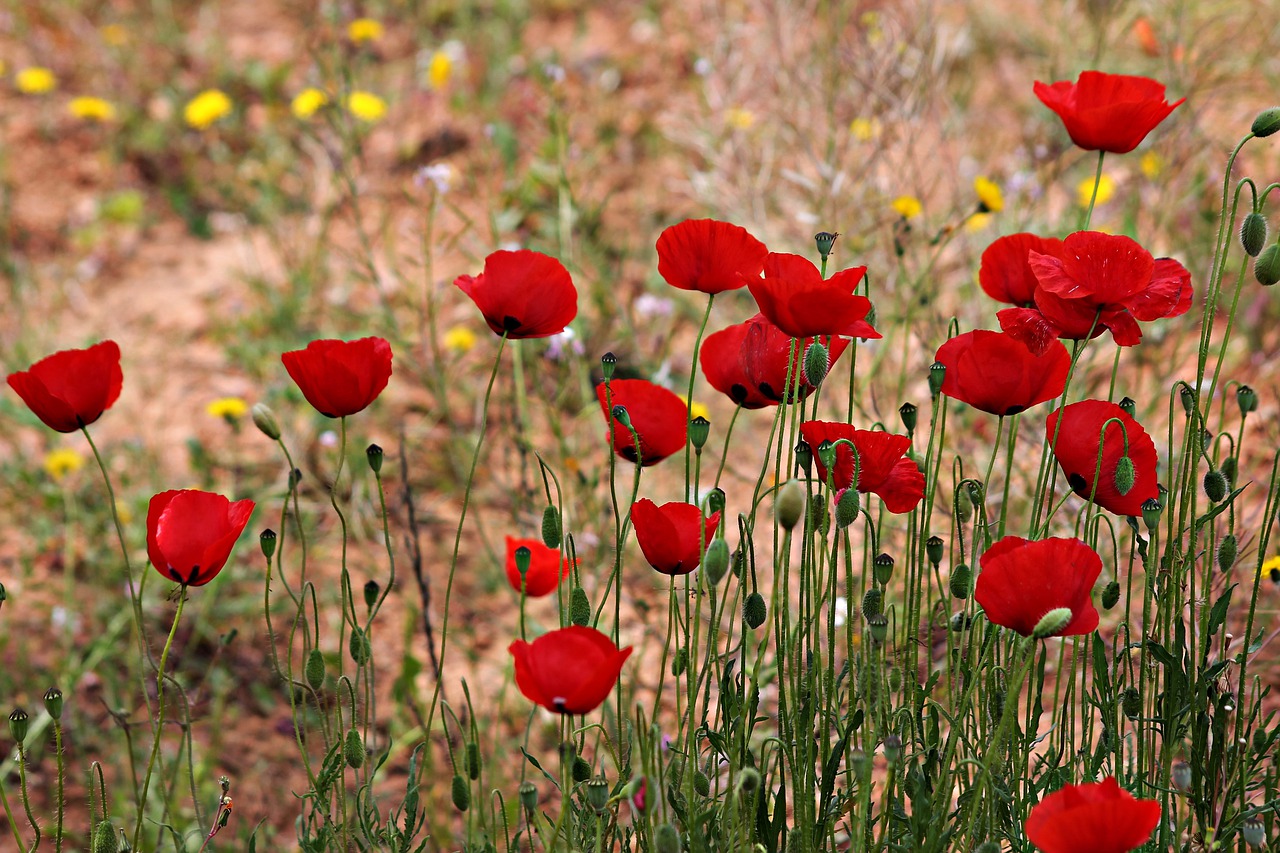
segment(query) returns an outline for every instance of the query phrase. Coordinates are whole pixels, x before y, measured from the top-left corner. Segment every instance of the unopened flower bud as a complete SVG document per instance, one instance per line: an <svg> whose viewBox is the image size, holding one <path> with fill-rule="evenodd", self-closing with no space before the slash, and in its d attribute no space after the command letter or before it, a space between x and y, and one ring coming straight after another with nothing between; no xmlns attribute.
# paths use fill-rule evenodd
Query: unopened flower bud
<svg viewBox="0 0 1280 853"><path fill-rule="evenodd" d="M1179 398L1185 414L1189 417L1196 409L1196 403L1195 394L1189 386L1182 384L1179 388Z"/></svg>
<svg viewBox="0 0 1280 853"><path fill-rule="evenodd" d="M892 576L895 563L894 559L889 553L881 552L876 555L873 560L873 576L878 583L883 586L887 585Z"/></svg>
<svg viewBox="0 0 1280 853"><path fill-rule="evenodd" d="M835 469L837 457L837 449L835 443L824 439L819 445L816 451L817 458L827 470L829 476L833 475Z"/></svg>
<svg viewBox="0 0 1280 853"><path fill-rule="evenodd" d="M466 745L465 755L467 773L470 779L475 780L479 778L482 767L479 746L475 741L469 741Z"/></svg>
<svg viewBox="0 0 1280 853"><path fill-rule="evenodd" d="M967 598L972 590L972 571L969 565L965 563L960 563L951 570L949 581L949 590L954 597L962 600Z"/></svg>
<svg viewBox="0 0 1280 853"><path fill-rule="evenodd" d="M343 750L346 763L350 768L359 768L363 765L366 755L365 745L359 731L353 727L346 734Z"/></svg>
<svg viewBox="0 0 1280 853"><path fill-rule="evenodd" d="M305 666L305 675L308 685L315 691L319 691L325 680L325 662L323 654L318 648L313 648L309 652Z"/></svg>
<svg viewBox="0 0 1280 853"><path fill-rule="evenodd" d="M265 435L273 441L280 440L282 433L273 410L264 403L257 403L251 409L251 417L256 427Z"/></svg>
<svg viewBox="0 0 1280 853"><path fill-rule="evenodd" d="M1273 243L1262 250L1255 260L1254 269L1255 279L1264 286L1271 286L1280 281L1280 243Z"/></svg>
<svg viewBox="0 0 1280 853"><path fill-rule="evenodd" d="M606 352L601 358L601 364L603 377L606 382L611 380L615 371L617 363L617 357L611 352Z"/></svg>
<svg viewBox="0 0 1280 853"><path fill-rule="evenodd" d="M1172 764L1171 773L1171 780L1174 787L1180 791L1186 792L1190 790L1192 783L1192 769L1189 763L1184 760L1179 759Z"/></svg>
<svg viewBox="0 0 1280 853"><path fill-rule="evenodd" d="M48 689L44 695L43 699L45 708L50 717L57 721L61 719L64 703L64 697L62 691L55 686Z"/></svg>
<svg viewBox="0 0 1280 853"><path fill-rule="evenodd" d="M748 767L739 771L736 784L736 789L739 796L744 798L752 796L760 789L761 779L759 772L753 768Z"/></svg>
<svg viewBox="0 0 1280 853"><path fill-rule="evenodd" d="M575 782L584 782L591 777L592 767L590 763L580 756L575 756L572 767L572 776Z"/></svg>
<svg viewBox="0 0 1280 853"><path fill-rule="evenodd" d="M1070 608L1063 607L1051 610L1040 619L1033 630L1033 636L1037 639L1044 639L1055 636L1068 626L1072 618L1072 612Z"/></svg>
<svg viewBox="0 0 1280 853"><path fill-rule="evenodd" d="M696 769L693 778L695 792L702 797L707 797L710 793L710 781L707 775L700 769Z"/></svg>
<svg viewBox="0 0 1280 853"><path fill-rule="evenodd" d="M1107 585L1104 589L1101 598L1101 602L1105 610L1110 610L1115 607L1119 600L1121 591L1121 587L1118 581L1113 579Z"/></svg>
<svg viewBox="0 0 1280 853"><path fill-rule="evenodd" d="M1234 534L1227 534L1219 543L1216 556L1219 570L1224 573L1229 572L1235 562L1238 552L1238 543Z"/></svg>
<svg viewBox="0 0 1280 853"><path fill-rule="evenodd" d="M846 528L857 519L860 508L859 494L856 489L846 488L841 494L836 503L836 518L837 524L841 529Z"/></svg>
<svg viewBox="0 0 1280 853"><path fill-rule="evenodd" d="M722 488L713 488L707 495L705 499L706 513L711 514L724 511L726 504L726 495Z"/></svg>
<svg viewBox="0 0 1280 853"><path fill-rule="evenodd" d="M974 848L973 853L1001 853L1002 848L999 843L1000 842L988 840L981 843Z"/></svg>
<svg viewBox="0 0 1280 853"><path fill-rule="evenodd" d="M778 491L775 501L775 515L778 522L785 530L789 531L793 529L805 513L806 505L805 489L799 481L793 479L784 484Z"/></svg>
<svg viewBox="0 0 1280 853"><path fill-rule="evenodd" d="M584 589L580 586L574 586L571 592L570 601L570 620L572 624L579 626L588 626L591 621L591 607Z"/></svg>
<svg viewBox="0 0 1280 853"><path fill-rule="evenodd" d="M9 716L9 726L10 734L14 741L21 745L23 744L29 728L29 716L25 710L21 708L15 708Z"/></svg>
<svg viewBox="0 0 1280 853"><path fill-rule="evenodd" d="M682 847L679 833L671 823L663 823L657 829L655 836L655 853L682 853Z"/></svg>
<svg viewBox="0 0 1280 853"><path fill-rule="evenodd" d="M1263 138L1270 136L1280 130L1280 107L1273 107L1262 111L1256 116L1251 125L1251 131L1256 137Z"/></svg>
<svg viewBox="0 0 1280 853"><path fill-rule="evenodd" d="M926 540L926 554L929 560L934 567L938 566L942 559L944 551L944 541L940 536L932 535Z"/></svg>
<svg viewBox="0 0 1280 853"><path fill-rule="evenodd" d="M1265 246L1268 233L1267 219L1259 212L1249 212L1244 218L1241 228L1240 237L1243 248L1249 256L1256 258Z"/></svg>
<svg viewBox="0 0 1280 853"><path fill-rule="evenodd" d="M897 734L891 734L884 738L883 744L884 752L887 761L892 764L897 762L901 756L902 748L902 740Z"/></svg>
<svg viewBox="0 0 1280 853"><path fill-rule="evenodd" d="M376 474L381 472L384 456L384 451L378 444L370 444L366 449L366 458L370 468Z"/></svg>
<svg viewBox="0 0 1280 853"><path fill-rule="evenodd" d="M1225 497L1227 490L1227 482L1225 477L1218 469L1212 469L1205 474L1203 480L1203 484L1206 495L1212 503L1219 503Z"/></svg>
<svg viewBox="0 0 1280 853"><path fill-rule="evenodd" d="M1142 710L1140 693L1137 688L1133 686L1129 686L1122 691L1120 697L1121 703L1121 707L1126 717L1132 720L1138 719L1141 715Z"/></svg>
<svg viewBox="0 0 1280 853"><path fill-rule="evenodd" d="M909 437L912 436L917 425L918 419L918 408L913 404L905 401L899 408L900 417Z"/></svg>
<svg viewBox="0 0 1280 853"><path fill-rule="evenodd" d="M1161 502L1154 498L1149 498L1144 501L1141 506L1141 510L1144 523L1149 531L1153 531L1158 527L1163 508Z"/></svg>
<svg viewBox="0 0 1280 853"><path fill-rule="evenodd" d="M7 600L7 591L3 583L0 583L0 607L2 607L4 602Z"/></svg>
<svg viewBox="0 0 1280 853"><path fill-rule="evenodd" d="M928 382L932 397L937 397L940 393L945 380L946 370L946 366L939 362L935 362L929 367Z"/></svg>
<svg viewBox="0 0 1280 853"><path fill-rule="evenodd" d="M730 552L727 542L723 539L717 538L708 543L702 565L710 586L718 584L727 572L730 561Z"/></svg>
<svg viewBox="0 0 1280 853"><path fill-rule="evenodd" d="M531 812L537 808L539 798L537 788L531 781L524 781L519 787L519 800L521 805L526 811Z"/></svg>
<svg viewBox="0 0 1280 853"><path fill-rule="evenodd" d="M693 418L690 422L688 430L689 439L695 449L700 451L706 443L708 439L711 425L709 420L701 415Z"/></svg>
<svg viewBox="0 0 1280 853"><path fill-rule="evenodd" d="M277 534L272 529L266 529L261 532L259 537L261 550L266 560L270 562L275 552L277 543Z"/></svg>
<svg viewBox="0 0 1280 853"><path fill-rule="evenodd" d="M802 440L797 443L794 449L795 459L800 469L806 477L811 475L813 455L810 445L806 441Z"/></svg>
<svg viewBox="0 0 1280 853"><path fill-rule="evenodd" d="M687 667L688 657L687 649L683 647L679 647L676 651L673 657L671 668L671 672L673 676L678 677L684 673Z"/></svg>
<svg viewBox="0 0 1280 853"><path fill-rule="evenodd" d="M862 603L862 611L866 616L877 615L883 612L883 593L879 587L873 586L867 589L863 596Z"/></svg>
<svg viewBox="0 0 1280 853"><path fill-rule="evenodd" d="M1238 461L1236 457L1228 457L1223 459L1219 469L1226 480L1229 489L1234 487L1238 471Z"/></svg>
<svg viewBox="0 0 1280 853"><path fill-rule="evenodd" d="M467 781L462 774L455 774L452 779L451 786L451 797L453 805L461 812L465 812L469 809L471 792Z"/></svg>
<svg viewBox="0 0 1280 853"><path fill-rule="evenodd" d="M814 340L806 349L803 360L803 373L805 381L810 385L815 387L821 384L825 378L830 367L828 350L820 341Z"/></svg>
<svg viewBox="0 0 1280 853"><path fill-rule="evenodd" d="M839 232L828 232L825 231L817 233L814 237L818 252L823 260L827 259L832 251L835 240L839 237Z"/></svg>
<svg viewBox="0 0 1280 853"><path fill-rule="evenodd" d="M368 609L372 609L377 602L380 591L380 586L377 580L371 579L364 584L363 591L364 600Z"/></svg>
<svg viewBox="0 0 1280 853"><path fill-rule="evenodd" d="M873 641L878 644L882 644L886 641L888 634L888 621L884 613L872 615L867 615L866 620L869 633Z"/></svg>
<svg viewBox="0 0 1280 853"><path fill-rule="evenodd" d="M743 606L743 615L744 621L750 628L755 629L760 627L767 617L767 605L762 595L758 592L752 592L745 600Z"/></svg>
<svg viewBox="0 0 1280 853"><path fill-rule="evenodd" d="M954 511L957 518L961 523L967 523L972 519L973 505L968 489L962 488L958 488L954 495Z"/></svg>
<svg viewBox="0 0 1280 853"><path fill-rule="evenodd" d="M89 853L119 853L119 835L115 826L108 820L101 820L94 829Z"/></svg>
<svg viewBox="0 0 1280 853"><path fill-rule="evenodd" d="M560 548L562 532L559 510L554 506L549 506L544 508L541 527L541 533L544 545L549 548Z"/></svg>
<svg viewBox="0 0 1280 853"><path fill-rule="evenodd" d="M361 628L354 626L349 641L349 653L353 661L360 666L366 665L371 657L371 647L367 636Z"/></svg>
<svg viewBox="0 0 1280 853"><path fill-rule="evenodd" d="M1118 405L1131 417L1135 416L1136 410L1136 401L1130 397L1126 396L1120 400Z"/></svg>
<svg viewBox="0 0 1280 853"><path fill-rule="evenodd" d="M1118 458L1113 477L1113 483L1118 493L1122 496L1132 490L1136 479L1135 467L1131 457L1125 455Z"/></svg>

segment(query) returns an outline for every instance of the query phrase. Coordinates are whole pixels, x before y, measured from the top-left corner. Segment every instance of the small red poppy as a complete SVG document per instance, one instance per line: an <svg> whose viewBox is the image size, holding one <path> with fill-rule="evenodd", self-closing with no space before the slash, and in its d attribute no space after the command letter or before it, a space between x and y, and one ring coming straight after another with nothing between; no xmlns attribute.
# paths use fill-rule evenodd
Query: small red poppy
<svg viewBox="0 0 1280 853"><path fill-rule="evenodd" d="M854 294L855 289L866 273L866 267L856 267L835 273L828 279L823 279L820 271L811 261L799 255L771 252L764 261L764 279L748 278L747 284L763 315L789 336L804 338L820 335L839 335L864 338L881 338L880 334L865 320L873 305L866 297Z"/></svg>
<svg viewBox="0 0 1280 853"><path fill-rule="evenodd" d="M793 338L772 324L760 313L746 322L730 326L707 337L700 353L701 368L709 383L743 408L755 409L778 404L783 401L792 342ZM815 389L804 377L802 368L804 353L817 338L805 338L792 368L792 383L799 386L798 400L806 398ZM835 337L822 340L828 350L829 363L835 364L850 343L847 338Z"/></svg>
<svg viewBox="0 0 1280 853"><path fill-rule="evenodd" d="M631 517L639 544L646 559L655 570L668 575L680 575L689 573L696 569L707 546L713 538L720 520L720 513L716 512L704 519L700 507L681 502L670 502L659 506L649 499L640 499L631 506Z"/></svg>
<svg viewBox="0 0 1280 853"><path fill-rule="evenodd" d="M281 359L289 374L310 404L326 417L337 418L355 414L370 405L386 387L392 372L392 352L389 342L379 337L367 337L351 341L324 339L310 342L305 349L282 353Z"/></svg>
<svg viewBox="0 0 1280 853"><path fill-rule="evenodd" d="M623 406L640 442L640 460L643 466L650 466L683 449L687 441L688 425L688 409L686 403L674 393L649 381L637 379L616 379L608 383L608 397L605 382L597 385L596 392L607 421L612 417L610 407ZM638 461L631 432L623 422L613 419L614 451L631 462Z"/></svg>
<svg viewBox="0 0 1280 853"><path fill-rule="evenodd" d="M1025 344L1005 333L977 330L951 338L938 349L935 360L946 367L942 393L989 413L999 415L1013 415L1042 402L1055 398L1063 392L1070 365L1070 356L1062 344L1055 341L1040 355L1032 354Z"/></svg>
<svg viewBox="0 0 1280 853"><path fill-rule="evenodd" d="M1031 809L1025 823L1025 833L1028 840L1045 853L1127 853L1147 842L1161 819L1161 807L1158 801L1138 799L1121 788L1114 777L1107 777L1102 782L1068 785L1047 796Z"/></svg>
<svg viewBox="0 0 1280 853"><path fill-rule="evenodd" d="M908 437L880 431L859 430L847 424L816 421L801 424L801 434L811 448L819 476L825 484L827 477L827 468L819 458L819 448L824 441L836 442L841 439L849 439L857 450L858 464L856 489L863 493L873 493L881 497L890 513L905 513L915 508L924 496L924 476L914 461L904 456L912 443ZM855 470L854 450L841 443L836 449L835 471L831 474L836 491L853 486Z"/></svg>
<svg viewBox="0 0 1280 853"><path fill-rule="evenodd" d="M598 707L606 698L616 683L623 664L632 651L631 647L618 649L606 635L596 629L575 625L545 633L530 643L518 639L508 648L514 659L516 683L522 694L535 703L555 712L563 714L586 714Z"/></svg>
<svg viewBox="0 0 1280 853"><path fill-rule="evenodd" d="M562 578L568 576L573 565L567 557L562 559L559 549L549 548L541 541L534 539L518 539L507 535L505 539L506 543L506 555L505 570L508 581L517 593L521 591L522 581L516 559L516 552L521 546L530 550L530 563L524 578L525 592L526 597L542 597L554 591Z"/></svg>
<svg viewBox="0 0 1280 853"><path fill-rule="evenodd" d="M248 499L232 502L222 495L198 490L170 490L155 495L150 500L147 521L147 545L150 561L160 574L184 586L201 586L212 580L223 569L233 547L244 529L255 507L254 501Z"/></svg>
<svg viewBox="0 0 1280 853"><path fill-rule="evenodd" d="M1142 502L1158 497L1157 468L1158 459L1153 441L1140 424L1117 404L1098 400L1084 400L1056 410L1048 416L1046 424L1047 437L1051 443L1057 430L1056 444L1052 444L1052 452L1076 494L1112 512L1126 516L1140 516ZM1117 483L1116 471L1125 452L1125 435L1128 439L1128 456L1133 463L1134 481L1130 488L1122 494ZM1104 423L1107 424L1099 468L1099 439ZM1113 418L1120 422L1106 423Z"/></svg>
<svg viewBox="0 0 1280 853"><path fill-rule="evenodd" d="M33 364L27 370L8 374L7 381L36 416L49 427L59 432L70 433L95 422L117 399L121 391L123 378L120 363L121 353L115 341L105 340L86 349L74 349L59 351Z"/></svg>
<svg viewBox="0 0 1280 853"><path fill-rule="evenodd" d="M768 249L765 245L740 226L710 219L684 221L665 229L656 242L659 274L671 285L677 288L712 294L743 287L747 279L759 278Z"/></svg>
<svg viewBox="0 0 1280 853"><path fill-rule="evenodd" d="M1029 264L1029 253L1033 251L1055 257L1062 257L1063 241L1055 238L1047 238L1028 233L1017 233L998 238L985 249L981 257L979 273L979 284L987 295L999 302L1028 307L1033 306L1037 280Z"/></svg>
<svg viewBox="0 0 1280 853"><path fill-rule="evenodd" d="M1025 636L1036 635L1043 619L1055 611L1070 610L1070 618L1063 617L1061 623L1047 626L1053 630L1042 636L1065 636L1090 633L1099 625L1099 615L1091 600L1092 589L1101 571L1101 559L1093 549L1078 539L1058 537L1035 541L1007 535L992 545L980 558L981 570L976 583L975 600L984 610L989 621Z"/></svg>
<svg viewBox="0 0 1280 853"><path fill-rule="evenodd" d="M577 293L569 273L557 259L533 250L495 251L485 259L484 271L478 276L463 275L455 278L455 285L474 301L493 333L515 339L548 337L563 332L577 314Z"/></svg>
<svg viewBox="0 0 1280 853"><path fill-rule="evenodd" d="M1169 105L1166 99L1166 87L1153 79L1139 76L1119 75L1089 70L1081 72L1076 82L1061 81L1050 84L1035 82L1034 91L1038 98L1061 118L1073 142L1084 150L1098 150L1121 154L1131 151L1186 98Z"/></svg>

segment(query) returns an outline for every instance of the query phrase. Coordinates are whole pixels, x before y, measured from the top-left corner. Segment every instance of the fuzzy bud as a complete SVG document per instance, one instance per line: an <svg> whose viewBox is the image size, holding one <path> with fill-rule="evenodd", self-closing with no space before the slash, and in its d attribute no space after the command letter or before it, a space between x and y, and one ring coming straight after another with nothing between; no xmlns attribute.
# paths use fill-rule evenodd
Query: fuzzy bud
<svg viewBox="0 0 1280 853"><path fill-rule="evenodd" d="M730 553L728 545L724 539L716 538L707 545L706 552L702 562L703 570L710 585L718 584L727 572L730 561Z"/></svg>
<svg viewBox="0 0 1280 853"><path fill-rule="evenodd" d="M897 734L891 734L884 738L883 745L884 753L887 761L891 764L895 763L900 759L902 751L902 740Z"/></svg>
<svg viewBox="0 0 1280 853"><path fill-rule="evenodd" d="M944 541L940 536L931 535L926 542L926 554L929 560L934 567L940 565L944 551Z"/></svg>
<svg viewBox="0 0 1280 853"><path fill-rule="evenodd" d="M588 626L592 617L590 604L584 589L578 585L571 590L570 603L570 620L573 625L582 626Z"/></svg>
<svg viewBox="0 0 1280 853"><path fill-rule="evenodd" d="M380 474L384 458L384 451L377 443L369 445L366 449L366 459L370 469L376 474Z"/></svg>
<svg viewBox="0 0 1280 853"><path fill-rule="evenodd" d="M1120 697L1121 707L1126 717L1132 720L1138 719L1141 715L1142 710L1141 699L1138 689L1130 685L1123 690Z"/></svg>
<svg viewBox="0 0 1280 853"><path fill-rule="evenodd" d="M767 617L767 605L762 595L758 592L752 592L745 600L743 606L743 617L746 624L753 629L759 628L764 622Z"/></svg>
<svg viewBox="0 0 1280 853"><path fill-rule="evenodd" d="M1267 221L1261 213L1251 212L1244 217L1241 228L1240 237L1243 248L1249 256L1256 258L1265 246L1268 233Z"/></svg>
<svg viewBox="0 0 1280 853"><path fill-rule="evenodd" d="M465 812L469 809L471 792L467 781L462 774L455 774L452 779L451 786L451 797L453 805L461 812Z"/></svg>
<svg viewBox="0 0 1280 853"><path fill-rule="evenodd" d="M367 636L362 629L354 627L349 642L349 653L352 659L359 667L368 663L371 657L371 648Z"/></svg>
<svg viewBox="0 0 1280 853"><path fill-rule="evenodd" d="M1225 573L1229 572L1235 562L1238 552L1238 543L1234 534L1227 534L1219 543L1216 554L1218 567L1221 572Z"/></svg>
<svg viewBox="0 0 1280 853"><path fill-rule="evenodd" d="M736 785L736 789L739 796L744 798L753 796L759 790L761 783L761 778L759 772L753 768L748 767L741 770L738 774Z"/></svg>
<svg viewBox="0 0 1280 853"><path fill-rule="evenodd" d="M1121 496L1128 494L1132 489L1136 480L1135 466L1131 457L1125 455L1118 458L1113 477L1114 486Z"/></svg>
<svg viewBox="0 0 1280 853"><path fill-rule="evenodd" d="M966 599L972 591L972 571L969 565L961 562L952 569L949 580L949 590L956 599Z"/></svg>
<svg viewBox="0 0 1280 853"><path fill-rule="evenodd" d="M1120 599L1121 587L1118 581L1113 579L1107 585L1104 589L1101 598L1101 602L1104 609L1109 611L1115 607Z"/></svg>
<svg viewBox="0 0 1280 853"><path fill-rule="evenodd" d="M682 853L682 847L679 833L671 823L663 823L656 829L654 846L656 853Z"/></svg>
<svg viewBox="0 0 1280 853"><path fill-rule="evenodd" d="M50 717L56 721L60 720L62 715L64 703L64 697L62 691L55 686L48 689L44 695L43 699L45 708Z"/></svg>
<svg viewBox="0 0 1280 853"><path fill-rule="evenodd" d="M265 435L273 441L280 440L282 433L278 422L272 409L263 403L257 403L251 409L251 417L256 427Z"/></svg>
<svg viewBox="0 0 1280 853"><path fill-rule="evenodd" d="M1070 608L1063 607L1051 610L1042 617L1033 630L1033 636L1037 639L1045 639L1059 634L1070 622L1073 615Z"/></svg>
<svg viewBox="0 0 1280 853"><path fill-rule="evenodd" d="M964 488L958 488L954 495L954 512L960 523L967 523L971 520L973 511L973 503L968 490Z"/></svg>
<svg viewBox="0 0 1280 853"><path fill-rule="evenodd" d="M1265 138L1280 130L1280 107L1273 107L1262 111L1256 116L1251 125L1251 131L1257 138Z"/></svg>
<svg viewBox="0 0 1280 853"><path fill-rule="evenodd" d="M785 483L778 491L775 501L775 515L778 522L785 530L789 531L793 529L805 513L806 505L806 499L804 487L799 481L793 479Z"/></svg>
<svg viewBox="0 0 1280 853"><path fill-rule="evenodd" d="M872 586L866 590L863 596L862 603L862 611L869 617L873 615L877 615L883 613L883 591L878 587Z"/></svg>
<svg viewBox="0 0 1280 853"><path fill-rule="evenodd" d="M1235 483L1238 471L1238 461L1236 457L1227 457L1222 460L1221 465L1219 469L1225 478L1229 488L1233 487Z"/></svg>
<svg viewBox="0 0 1280 853"><path fill-rule="evenodd" d="M816 340L805 350L803 362L803 372L806 382L810 385L816 387L821 384L830 368L829 355L827 348L820 341Z"/></svg>
<svg viewBox="0 0 1280 853"><path fill-rule="evenodd" d="M856 489L848 488L843 491L836 503L836 517L837 525L841 528L847 528L857 519L860 508L859 494Z"/></svg>
<svg viewBox="0 0 1280 853"><path fill-rule="evenodd" d="M693 781L695 791L699 796L706 797L710 795L710 781L707 775L700 769L696 769L694 775Z"/></svg>
<svg viewBox="0 0 1280 853"><path fill-rule="evenodd" d="M1223 500L1227 491L1227 482L1225 477L1218 469L1212 469L1205 474L1203 480L1204 492L1211 502L1217 503Z"/></svg>
<svg viewBox="0 0 1280 853"><path fill-rule="evenodd" d="M1256 258L1254 268L1255 279L1264 286L1271 286L1280 281L1280 243L1273 243L1265 248Z"/></svg>
<svg viewBox="0 0 1280 853"><path fill-rule="evenodd" d="M683 647L679 647L676 651L673 657L671 668L671 672L673 676L678 677L682 675L687 668L688 658L687 648Z"/></svg>
<svg viewBox="0 0 1280 853"><path fill-rule="evenodd" d="M561 543L562 531L560 515L557 508L550 505L544 508L541 526L541 534L544 545L549 548L559 548Z"/></svg>
<svg viewBox="0 0 1280 853"><path fill-rule="evenodd" d="M889 553L881 552L874 557L873 562L873 575L876 581L883 586L888 584L892 576L895 563L894 559Z"/></svg>
<svg viewBox="0 0 1280 853"><path fill-rule="evenodd" d="M1179 386L1179 398L1185 414L1189 417L1196 409L1196 403L1195 394L1189 386L1183 384Z"/></svg>
<svg viewBox="0 0 1280 853"><path fill-rule="evenodd" d="M467 773L470 779L475 780L479 778L482 767L479 746L476 742L471 741L466 744L466 748L465 752Z"/></svg>
<svg viewBox="0 0 1280 853"><path fill-rule="evenodd" d="M117 830L109 820L101 820L94 829L89 853L119 853L119 838Z"/></svg>
<svg viewBox="0 0 1280 853"><path fill-rule="evenodd" d="M312 648L308 655L305 666L305 675L308 685L315 691L319 691L325 681L325 662L323 654L318 648Z"/></svg>
<svg viewBox="0 0 1280 853"><path fill-rule="evenodd" d="M343 751L346 764L352 768L359 768L363 765L366 755L365 745L359 731L353 727L347 732L344 742Z"/></svg>
<svg viewBox="0 0 1280 853"><path fill-rule="evenodd" d="M591 778L592 767L590 763L580 756L575 756L572 767L572 777L575 782L584 782Z"/></svg>

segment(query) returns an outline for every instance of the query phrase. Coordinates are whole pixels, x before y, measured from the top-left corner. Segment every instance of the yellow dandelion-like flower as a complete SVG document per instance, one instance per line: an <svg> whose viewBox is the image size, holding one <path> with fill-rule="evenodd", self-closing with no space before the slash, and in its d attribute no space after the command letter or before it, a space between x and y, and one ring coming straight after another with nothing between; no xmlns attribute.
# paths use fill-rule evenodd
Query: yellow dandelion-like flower
<svg viewBox="0 0 1280 853"><path fill-rule="evenodd" d="M292 99L290 107L294 116L304 120L309 119L318 111L328 103L329 99L325 92L316 88L306 88Z"/></svg>
<svg viewBox="0 0 1280 853"><path fill-rule="evenodd" d="M919 215L922 211L922 204L920 200L914 196L904 195L897 198L893 201L891 207L904 219L911 219Z"/></svg>
<svg viewBox="0 0 1280 853"><path fill-rule="evenodd" d="M1165 165L1165 160L1160 154L1154 151L1147 151L1141 157L1139 163L1140 169L1143 175L1149 180L1154 180L1160 176L1164 169Z"/></svg>
<svg viewBox="0 0 1280 853"><path fill-rule="evenodd" d="M229 97L219 89L209 89L200 93L185 105L183 115L187 125L197 129L203 129L208 127L231 112L232 103Z"/></svg>
<svg viewBox="0 0 1280 853"><path fill-rule="evenodd" d="M44 469L53 480L60 481L69 474L81 469L85 463L85 457L79 452L70 448L60 448L51 451L44 456L43 463Z"/></svg>
<svg viewBox="0 0 1280 853"><path fill-rule="evenodd" d="M734 107L726 110L724 114L724 120L726 125L734 129L741 130L746 130L752 127L756 121L756 116L751 110L738 107Z"/></svg>
<svg viewBox="0 0 1280 853"><path fill-rule="evenodd" d="M1266 576L1274 583L1280 585L1280 555L1276 555L1264 561L1259 570L1259 577Z"/></svg>
<svg viewBox="0 0 1280 853"><path fill-rule="evenodd" d="M1095 206L1100 206L1105 204L1113 197L1115 189L1114 180L1108 175L1103 173L1098 182ZM1079 206L1087 209L1094 192L1094 178L1086 178L1077 185L1077 198Z"/></svg>
<svg viewBox="0 0 1280 853"><path fill-rule="evenodd" d="M477 343L477 337L470 329L460 326L454 326L446 331L442 342L446 348L457 353L464 353L470 351Z"/></svg>
<svg viewBox="0 0 1280 853"><path fill-rule="evenodd" d="M381 39L384 33L384 27L380 21L369 18L359 18L350 22L347 28L348 38L354 43L358 44L375 41Z"/></svg>
<svg viewBox="0 0 1280 853"><path fill-rule="evenodd" d="M206 412L211 416L233 422L245 416L249 410L248 404L244 399L237 397L225 397L211 401L206 407Z"/></svg>
<svg viewBox="0 0 1280 853"><path fill-rule="evenodd" d="M89 96L80 96L72 99L68 104L68 112L77 118L87 121L101 122L105 123L114 120L116 113L114 105L105 99Z"/></svg>
<svg viewBox="0 0 1280 853"><path fill-rule="evenodd" d="M974 179L974 189L979 201L980 212L1000 212L1004 207L1004 201L1002 191L999 185L985 177L981 176Z"/></svg>
<svg viewBox="0 0 1280 853"><path fill-rule="evenodd" d="M15 87L24 94L33 95L42 95L53 91L57 85L56 77L49 69L41 67L30 67L19 70L15 76Z"/></svg>
<svg viewBox="0 0 1280 853"><path fill-rule="evenodd" d="M691 406L689 415L691 420L700 417L710 420L710 411L708 407L700 402L694 401ZM688 403L688 398L683 394L678 394L681 400Z"/></svg>
<svg viewBox="0 0 1280 853"><path fill-rule="evenodd" d="M104 41L109 45L116 47L124 46L128 39L128 33L125 27L119 24L109 24L101 27L101 35Z"/></svg>
<svg viewBox="0 0 1280 853"><path fill-rule="evenodd" d="M850 123L850 133L856 141L866 143L880 136L882 129L880 121L874 118L857 117Z"/></svg>
<svg viewBox="0 0 1280 853"><path fill-rule="evenodd" d="M349 112L357 118L368 123L374 123L384 117L387 110L387 106L384 100L375 94L366 91L356 90L347 95L346 106Z"/></svg>
<svg viewBox="0 0 1280 853"><path fill-rule="evenodd" d="M969 232L973 233L986 229L991 223L992 215L989 213L975 213L965 221L965 229Z"/></svg>
<svg viewBox="0 0 1280 853"><path fill-rule="evenodd" d="M429 86L436 91L441 91L449 84L453 71L453 60L448 53L442 50L437 50L432 55L426 70L426 78Z"/></svg>

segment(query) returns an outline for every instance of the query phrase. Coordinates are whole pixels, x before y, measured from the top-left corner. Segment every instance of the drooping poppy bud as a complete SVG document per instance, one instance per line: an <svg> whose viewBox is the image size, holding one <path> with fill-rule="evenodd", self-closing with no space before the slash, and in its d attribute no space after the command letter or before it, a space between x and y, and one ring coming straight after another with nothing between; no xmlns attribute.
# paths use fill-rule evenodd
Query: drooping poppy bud
<svg viewBox="0 0 1280 853"><path fill-rule="evenodd" d="M1261 112L1256 116L1251 125L1251 131L1256 137L1263 138L1270 136L1280 130L1280 107L1272 107Z"/></svg>
<svg viewBox="0 0 1280 853"><path fill-rule="evenodd" d="M1245 216L1241 226L1240 237L1242 246L1248 255L1255 258L1259 255L1266 244L1268 230L1266 218L1262 214L1255 211L1252 211Z"/></svg>
<svg viewBox="0 0 1280 853"><path fill-rule="evenodd" d="M767 605L762 595L758 592L752 592L745 600L743 606L743 614L744 622L752 629L759 628L764 622L767 616Z"/></svg>
<svg viewBox="0 0 1280 853"><path fill-rule="evenodd" d="M1264 286L1271 286L1280 281L1280 243L1274 243L1262 250L1255 260L1254 269L1255 279Z"/></svg>

